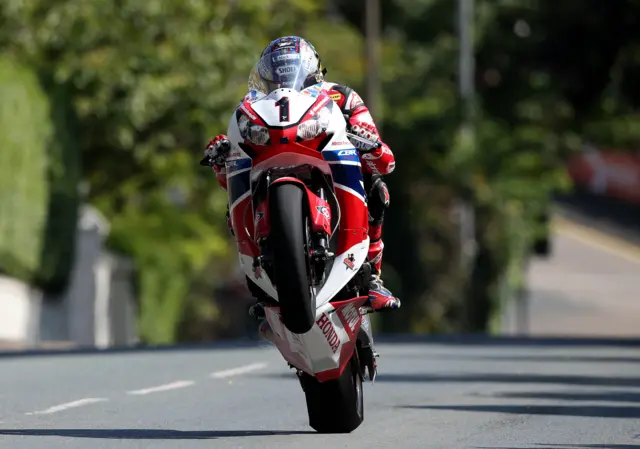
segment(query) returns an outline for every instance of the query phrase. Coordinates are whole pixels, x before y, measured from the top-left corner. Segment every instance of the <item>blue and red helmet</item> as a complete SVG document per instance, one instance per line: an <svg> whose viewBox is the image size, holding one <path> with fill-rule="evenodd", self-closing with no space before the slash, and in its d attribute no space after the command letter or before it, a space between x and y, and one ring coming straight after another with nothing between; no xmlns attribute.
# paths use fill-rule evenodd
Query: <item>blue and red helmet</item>
<svg viewBox="0 0 640 449"><path fill-rule="evenodd" d="M312 85L322 82L326 71L322 66L319 55L311 43L297 36L285 36L272 41L262 52L260 59L253 69L250 81L256 89L262 91L267 94L272 91L279 88L287 88L300 91Z"/></svg>

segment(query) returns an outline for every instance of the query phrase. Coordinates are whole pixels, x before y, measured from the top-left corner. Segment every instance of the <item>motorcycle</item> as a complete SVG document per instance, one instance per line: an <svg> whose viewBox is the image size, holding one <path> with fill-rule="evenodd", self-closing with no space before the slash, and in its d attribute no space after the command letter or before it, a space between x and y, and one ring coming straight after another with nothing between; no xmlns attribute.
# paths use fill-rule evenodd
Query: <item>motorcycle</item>
<svg viewBox="0 0 640 449"><path fill-rule="evenodd" d="M295 370L305 395L310 426L320 433L350 433L364 421L363 384L367 376L373 383L377 369L369 312L363 306L367 298L371 267L367 257L369 244L367 204L358 152L372 152L380 145L347 132L347 123L337 104L315 85L303 90L277 89L266 95L254 90L249 93L233 114L228 127L229 152L225 155L231 223L236 239L241 267L250 280L270 298L263 311L273 333L273 342L289 366ZM200 164L210 165L215 161L207 156Z"/></svg>

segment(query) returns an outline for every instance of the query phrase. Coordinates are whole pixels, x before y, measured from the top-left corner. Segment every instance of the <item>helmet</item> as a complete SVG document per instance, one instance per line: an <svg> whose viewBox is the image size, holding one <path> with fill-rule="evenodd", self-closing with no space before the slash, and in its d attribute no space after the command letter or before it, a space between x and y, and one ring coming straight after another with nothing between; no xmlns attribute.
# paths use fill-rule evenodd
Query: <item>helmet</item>
<svg viewBox="0 0 640 449"><path fill-rule="evenodd" d="M263 92L267 94L278 88L287 88L299 91L323 81L326 70L322 65L319 55L311 43L297 36L285 36L272 41L262 52L261 56L251 73L249 81L249 88Z"/></svg>

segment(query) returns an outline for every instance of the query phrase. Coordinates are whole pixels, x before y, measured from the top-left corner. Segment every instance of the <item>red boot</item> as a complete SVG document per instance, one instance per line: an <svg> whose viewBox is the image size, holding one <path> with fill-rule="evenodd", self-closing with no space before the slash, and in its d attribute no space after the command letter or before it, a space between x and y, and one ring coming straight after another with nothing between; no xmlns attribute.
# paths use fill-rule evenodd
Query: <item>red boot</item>
<svg viewBox="0 0 640 449"><path fill-rule="evenodd" d="M398 309L401 305L401 301L397 298L387 289L383 286L383 282L380 278L381 270L382 257L384 245L381 238L382 230L382 225L373 225L369 227L370 245L368 253L368 258L372 268L372 274L369 286L369 301L363 306L371 311L379 311L382 309Z"/></svg>

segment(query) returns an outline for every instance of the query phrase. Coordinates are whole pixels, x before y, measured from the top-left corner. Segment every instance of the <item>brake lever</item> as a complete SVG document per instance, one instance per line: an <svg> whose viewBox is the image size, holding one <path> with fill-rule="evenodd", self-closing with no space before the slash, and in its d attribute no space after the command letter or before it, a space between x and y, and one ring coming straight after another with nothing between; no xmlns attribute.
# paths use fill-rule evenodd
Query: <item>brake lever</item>
<svg viewBox="0 0 640 449"><path fill-rule="evenodd" d="M380 141L376 142L372 141L351 133L346 133L350 141L355 140L368 146L369 149L357 148L360 153L370 153L382 147L382 143Z"/></svg>

